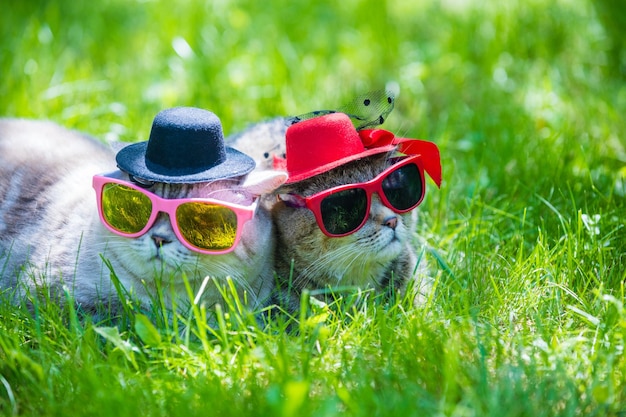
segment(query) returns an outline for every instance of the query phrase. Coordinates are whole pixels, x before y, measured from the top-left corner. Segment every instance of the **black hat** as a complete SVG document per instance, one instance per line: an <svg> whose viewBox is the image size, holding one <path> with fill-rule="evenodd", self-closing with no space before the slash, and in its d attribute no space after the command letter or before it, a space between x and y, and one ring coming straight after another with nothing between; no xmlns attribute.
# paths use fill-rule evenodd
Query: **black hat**
<svg viewBox="0 0 626 417"><path fill-rule="evenodd" d="M150 181L168 183L187 183L206 182L219 179L236 177L247 174L255 168L255 162L251 157L225 145L221 123L218 117L208 110L190 107L178 107L164 110L158 113L153 122L149 140L129 145L120 150L116 156L117 165L122 170L135 177Z"/></svg>

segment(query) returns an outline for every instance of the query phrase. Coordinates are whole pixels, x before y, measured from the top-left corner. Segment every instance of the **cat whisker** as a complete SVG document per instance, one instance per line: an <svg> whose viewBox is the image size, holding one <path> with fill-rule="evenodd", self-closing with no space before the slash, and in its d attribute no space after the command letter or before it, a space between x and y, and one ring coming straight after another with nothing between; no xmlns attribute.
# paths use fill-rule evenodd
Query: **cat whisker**
<svg viewBox="0 0 626 417"><path fill-rule="evenodd" d="M311 282L313 277L318 275L323 271L329 271L339 282L344 274L348 273L350 265L356 261L363 254L352 247L352 245L340 246L336 249L326 251L318 258L316 262L311 264L302 270L298 277L294 278L294 285L300 286L305 281ZM346 259L348 264L346 269ZM327 279L331 277L324 277Z"/></svg>
<svg viewBox="0 0 626 417"><path fill-rule="evenodd" d="M233 280L236 288L240 288L248 294L252 299L253 303L256 303L257 299L257 295L247 279L240 273L236 273L235 269L225 264L215 264L211 267L217 267L218 271L216 274L215 270L211 271L207 267L199 268L198 271L201 275L208 276L218 281L224 281L228 277Z"/></svg>
<svg viewBox="0 0 626 417"><path fill-rule="evenodd" d="M205 275L208 275L216 277L221 280L224 277L230 277L235 283L244 288L247 292L252 292L252 288L246 277L243 276L243 273L229 265L222 263L212 263L211 267L213 269L217 268L217 274L215 270L211 271L206 267L199 269L199 271Z"/></svg>

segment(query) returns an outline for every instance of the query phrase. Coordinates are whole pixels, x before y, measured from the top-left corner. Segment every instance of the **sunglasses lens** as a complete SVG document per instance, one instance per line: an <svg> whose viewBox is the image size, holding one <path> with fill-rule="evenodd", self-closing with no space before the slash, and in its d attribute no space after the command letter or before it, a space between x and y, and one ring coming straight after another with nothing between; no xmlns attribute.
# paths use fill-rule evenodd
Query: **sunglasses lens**
<svg viewBox="0 0 626 417"><path fill-rule="evenodd" d="M422 180L418 166L412 163L403 166L393 171L385 177L382 183L382 188L386 198L393 207L398 210L407 210L418 204L422 197L423 191Z"/></svg>
<svg viewBox="0 0 626 417"><path fill-rule="evenodd" d="M237 230L238 222L236 213L229 208L218 205L192 202L181 204L176 211L176 218L180 232L186 241L198 248L208 250L218 250L229 249L234 245L237 234Z"/></svg>
<svg viewBox="0 0 626 417"><path fill-rule="evenodd" d="M152 211L152 204L150 199L142 193L132 188L123 185L112 183L108 183L103 186L102 195L102 212L104 220L112 227L122 233L132 234L141 231L147 224Z"/></svg>
<svg viewBox="0 0 626 417"><path fill-rule="evenodd" d="M367 196L365 190L360 188L355 188L338 192L325 197L322 201L320 206L323 223L327 231L331 234L339 235L349 233L358 228L364 219L367 213Z"/></svg>

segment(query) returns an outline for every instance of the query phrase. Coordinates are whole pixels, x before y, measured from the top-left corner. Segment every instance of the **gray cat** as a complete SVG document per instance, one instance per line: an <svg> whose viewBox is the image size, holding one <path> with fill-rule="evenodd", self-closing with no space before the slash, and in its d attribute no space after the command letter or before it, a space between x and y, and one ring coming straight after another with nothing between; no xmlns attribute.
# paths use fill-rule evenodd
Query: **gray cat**
<svg viewBox="0 0 626 417"><path fill-rule="evenodd" d="M289 180L275 192L277 198L265 200L271 208L277 235L275 266L279 286L277 299L293 312L298 310L303 289L318 290L318 298L324 298L324 290L348 287L354 289L372 289L377 293L403 292L411 285L416 291L416 302L422 302L429 290L431 282L424 263L418 264L415 244L418 239L415 235L417 212L411 209L398 213L382 202L379 193L372 193L370 209L363 224L356 230L337 230L341 236L330 236L324 232L313 210L307 208L304 199L334 187L368 182L399 161L395 156L396 146L390 144L366 151L360 141L344 149L343 138L360 140L348 118L331 114L291 125L293 118L276 119L251 127L231 138L230 144L252 156L257 162L257 169L271 169L274 165L290 171ZM423 170L420 187L424 187ZM438 153L434 165L439 164ZM415 184L421 181L416 175ZM286 161L281 160L286 152Z"/></svg>
<svg viewBox="0 0 626 417"><path fill-rule="evenodd" d="M113 271L125 289L146 308L155 298L157 286L161 289L166 306L190 304L182 276L187 279L196 296L209 306L222 300L214 281L224 283L227 276L232 278L242 300L254 308L267 300L273 286L273 276L270 262L273 252L273 234L269 213L262 207L257 208L255 216L244 224L239 243L232 252L221 254L201 254L186 248L178 239L166 214L160 213L146 234L132 238L117 235L105 228L99 218L92 178L96 173L111 172L106 176L131 183L140 180L115 168L115 153L95 140L79 132L71 131L49 122L12 119L0 119L0 267L0 288L4 296L20 303L27 294L34 296L40 291L49 291L54 298L61 296L64 289L71 293L80 307L89 312L94 312L103 306L116 311L120 302L110 277ZM285 180L284 173L255 173L193 183L135 182L151 193L168 199L202 197L248 206L260 195L272 191ZM103 262L103 258L110 262L111 269ZM203 290L201 297L196 293L202 286Z"/></svg>

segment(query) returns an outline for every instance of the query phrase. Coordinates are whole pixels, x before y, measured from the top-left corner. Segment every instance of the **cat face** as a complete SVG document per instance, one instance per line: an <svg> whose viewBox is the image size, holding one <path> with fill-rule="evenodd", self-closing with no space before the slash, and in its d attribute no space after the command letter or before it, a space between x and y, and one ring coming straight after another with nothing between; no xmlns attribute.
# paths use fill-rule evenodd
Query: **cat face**
<svg viewBox="0 0 626 417"><path fill-rule="evenodd" d="M196 290L203 278L207 276L218 279L230 277L235 281L236 286L253 298L259 296L261 288L265 286L264 279L255 280L264 269L269 269L267 263L270 258L273 247L271 225L271 221L267 212L260 207L253 218L244 224L240 241L233 251L225 254L201 254L188 249L178 240L167 214L159 213L154 223L146 233L136 238L129 238L116 235L102 227L102 233L106 234L104 256L110 258L119 271L115 271L118 276L135 289L140 285L152 290L156 283L155 279L161 279L161 285L175 285L175 292L184 294L183 273ZM245 180L241 178L219 180L208 183L188 184L170 184L156 183L145 190L167 199L188 198L211 198L246 206L251 205L259 195L269 192L285 181L285 175L281 173L255 173L250 174ZM129 176L118 171L110 176L127 181Z"/></svg>
<svg viewBox="0 0 626 417"><path fill-rule="evenodd" d="M387 279L395 262L405 255L414 220L412 212L401 214L396 213L381 203L379 195L373 194L370 211L365 225L354 233L341 237L328 237L320 229L312 212L307 209L290 207L284 203L277 203L273 212L279 236L278 258L282 258L282 264L294 260L293 284L298 287L337 285L357 286L361 288L378 287ZM377 155L352 162L301 182L283 186L280 192L309 196L324 190L341 185L368 181L375 177L390 165L387 155ZM283 267L280 274L290 274L289 269Z"/></svg>

